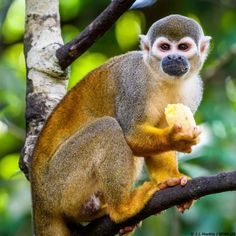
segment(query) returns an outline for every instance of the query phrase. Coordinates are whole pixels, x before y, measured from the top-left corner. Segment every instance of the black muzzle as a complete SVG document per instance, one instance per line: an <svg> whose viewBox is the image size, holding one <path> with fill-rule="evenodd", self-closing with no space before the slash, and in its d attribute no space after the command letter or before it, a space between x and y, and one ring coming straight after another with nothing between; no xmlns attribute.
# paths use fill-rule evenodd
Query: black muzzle
<svg viewBox="0 0 236 236"><path fill-rule="evenodd" d="M179 56L181 55L172 54L174 55L169 55L163 58L161 63L163 71L166 73L171 76L175 76L179 77L183 75L188 72L189 66L188 59L184 56Z"/></svg>

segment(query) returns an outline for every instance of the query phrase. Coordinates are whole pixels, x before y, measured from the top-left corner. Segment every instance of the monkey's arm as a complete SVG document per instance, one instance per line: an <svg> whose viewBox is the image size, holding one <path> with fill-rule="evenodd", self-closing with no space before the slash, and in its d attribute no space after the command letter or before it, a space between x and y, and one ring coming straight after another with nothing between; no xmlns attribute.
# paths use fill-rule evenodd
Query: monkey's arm
<svg viewBox="0 0 236 236"><path fill-rule="evenodd" d="M173 127L169 127L162 129L157 128L146 123L136 126L127 133L126 139L128 143L135 155L142 156L146 156L160 153L162 152L174 150L184 152L191 152L191 146L197 144L197 138L201 132L196 128L192 129L187 132L182 130L182 127L178 125L174 125Z"/></svg>

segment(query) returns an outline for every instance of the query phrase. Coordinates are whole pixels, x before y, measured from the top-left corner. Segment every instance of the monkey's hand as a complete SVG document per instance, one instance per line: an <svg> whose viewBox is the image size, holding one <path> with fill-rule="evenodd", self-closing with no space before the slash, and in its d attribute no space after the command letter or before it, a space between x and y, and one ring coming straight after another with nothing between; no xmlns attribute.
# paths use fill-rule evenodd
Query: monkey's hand
<svg viewBox="0 0 236 236"><path fill-rule="evenodd" d="M167 140L170 147L170 150L173 150L186 153L191 153L192 149L192 146L197 144L199 141L199 135L201 134L201 130L197 127L196 126L188 129L183 129L182 125L178 124L176 124L172 126L167 134Z"/></svg>
<svg viewBox="0 0 236 236"><path fill-rule="evenodd" d="M199 140L199 136L201 132L196 126L196 124L192 113L189 107L186 106L182 104L167 104L169 105L165 108L165 112L166 120L170 127L171 127L168 134L168 140L170 144L170 147L177 151L189 153L192 151L192 146L197 144Z"/></svg>

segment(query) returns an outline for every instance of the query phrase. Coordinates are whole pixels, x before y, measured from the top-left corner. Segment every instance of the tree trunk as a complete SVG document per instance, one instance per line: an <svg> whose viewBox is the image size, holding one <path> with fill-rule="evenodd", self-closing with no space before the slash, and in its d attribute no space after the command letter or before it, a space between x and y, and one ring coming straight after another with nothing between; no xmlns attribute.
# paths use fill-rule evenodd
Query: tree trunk
<svg viewBox="0 0 236 236"><path fill-rule="evenodd" d="M26 112L26 139L24 147L21 152L20 167L28 178L28 173L33 149L39 133L47 117L51 112L55 106L62 98L65 95L67 86L67 80L69 76L68 70L62 70L58 63L58 60L56 56L56 50L62 46L63 42L61 35L59 10L58 7L58 0L26 0L26 15L25 24L24 47L24 51L26 60L27 72Z"/></svg>

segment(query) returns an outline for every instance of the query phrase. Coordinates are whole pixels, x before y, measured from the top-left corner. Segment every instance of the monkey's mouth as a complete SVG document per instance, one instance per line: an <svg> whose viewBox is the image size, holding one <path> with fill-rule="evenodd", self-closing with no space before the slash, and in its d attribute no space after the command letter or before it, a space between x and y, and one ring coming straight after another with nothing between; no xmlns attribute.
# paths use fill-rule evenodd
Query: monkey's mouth
<svg viewBox="0 0 236 236"><path fill-rule="evenodd" d="M162 63L162 68L164 72L171 76L179 77L187 73L189 69L189 64L186 58L184 57L173 57L166 56L168 57L163 58Z"/></svg>

